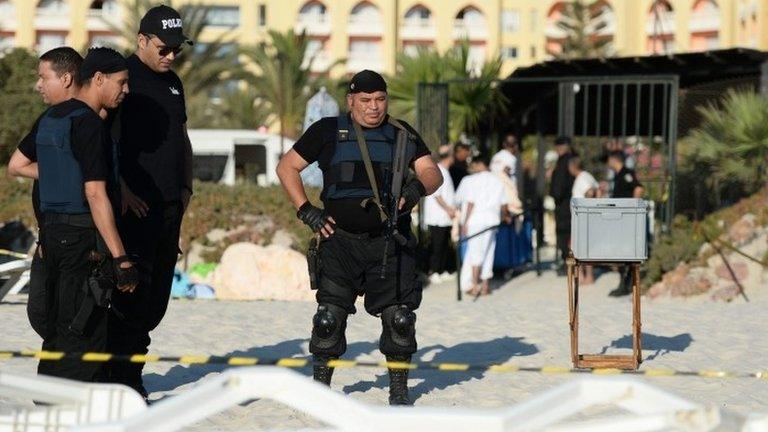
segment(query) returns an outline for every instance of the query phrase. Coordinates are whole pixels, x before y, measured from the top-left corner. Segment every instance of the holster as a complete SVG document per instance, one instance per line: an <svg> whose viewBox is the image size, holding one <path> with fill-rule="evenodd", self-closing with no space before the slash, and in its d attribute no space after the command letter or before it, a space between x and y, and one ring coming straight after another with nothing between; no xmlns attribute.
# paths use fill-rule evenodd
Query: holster
<svg viewBox="0 0 768 432"><path fill-rule="evenodd" d="M96 252L94 250L88 260L92 262L92 270L84 282L82 288L84 292L84 298L76 315L69 327L69 330L78 335L82 335L95 307L108 308L111 306L111 299L115 284L114 272L112 268L112 262L106 253L99 251L102 245L98 244Z"/></svg>
<svg viewBox="0 0 768 432"><path fill-rule="evenodd" d="M320 243L318 236L313 236L310 240L306 256L307 256L308 270L311 290L316 290L319 288L319 284L321 268L321 263L319 251Z"/></svg>

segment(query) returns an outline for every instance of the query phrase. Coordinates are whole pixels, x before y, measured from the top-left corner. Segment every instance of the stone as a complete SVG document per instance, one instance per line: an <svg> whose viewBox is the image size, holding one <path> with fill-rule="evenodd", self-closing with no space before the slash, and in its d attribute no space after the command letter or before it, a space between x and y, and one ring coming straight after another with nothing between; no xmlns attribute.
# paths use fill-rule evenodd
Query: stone
<svg viewBox="0 0 768 432"><path fill-rule="evenodd" d="M742 245L748 242L757 234L756 223L756 215L749 213L744 215L728 229L728 239L736 246Z"/></svg>
<svg viewBox="0 0 768 432"><path fill-rule="evenodd" d="M263 246L244 242L230 245L225 251L218 266L211 276L211 286L215 289L218 299L237 300L280 300L313 301L315 293L310 289L306 258L302 254L284 246L273 245Z"/></svg>
<svg viewBox="0 0 768 432"><path fill-rule="evenodd" d="M291 248L296 244L296 240L292 234L285 230L279 228L274 234L271 240L271 244L284 247Z"/></svg>
<svg viewBox="0 0 768 432"><path fill-rule="evenodd" d="M223 229L219 228L215 228L206 234L206 238L208 242L213 244L218 243L223 240L228 236L229 232Z"/></svg>
<svg viewBox="0 0 768 432"><path fill-rule="evenodd" d="M727 265L724 263L715 268L715 273L719 278L730 281L737 281L741 282L749 277L749 269L746 263L740 260L729 260L730 267L733 271L732 275ZM735 280L733 279L735 274Z"/></svg>
<svg viewBox="0 0 768 432"><path fill-rule="evenodd" d="M715 291L710 297L711 300L716 301L722 301L729 302L736 298L740 296L739 288L735 285L729 285Z"/></svg>

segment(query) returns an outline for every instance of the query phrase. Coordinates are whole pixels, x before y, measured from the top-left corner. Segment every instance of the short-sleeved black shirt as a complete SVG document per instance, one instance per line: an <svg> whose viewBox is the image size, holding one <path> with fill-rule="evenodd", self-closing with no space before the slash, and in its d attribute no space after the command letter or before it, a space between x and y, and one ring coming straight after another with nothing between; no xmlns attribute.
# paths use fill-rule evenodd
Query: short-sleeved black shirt
<svg viewBox="0 0 768 432"><path fill-rule="evenodd" d="M637 187L642 185L639 181L635 172L625 166L616 175L614 182L613 197L616 198L634 198L634 191Z"/></svg>
<svg viewBox="0 0 768 432"><path fill-rule="evenodd" d="M105 145L103 130L103 120L88 105L77 99L70 99L64 102L50 107L38 118L30 132L23 138L18 147L19 151L32 161L37 161L36 137L40 119L48 113L55 117L63 117L78 109L84 108L87 110L82 114L72 118L71 139L71 146L74 157L80 166L84 181L108 181L110 170L110 163ZM33 188L33 208L39 225L41 216L37 181Z"/></svg>
<svg viewBox="0 0 768 432"><path fill-rule="evenodd" d="M334 152L338 129L336 117L326 117L312 124L292 147L307 163L319 162L321 166L327 166L331 159ZM339 227L346 231L355 233L374 232L381 229L382 225L378 211L372 206L366 208L360 207L360 199L337 199L333 200L325 199L324 205L329 215L333 217ZM431 153L424 142L415 130L405 122L400 120L403 127L416 137L416 151L414 157L409 163L411 164L417 159Z"/></svg>
<svg viewBox="0 0 768 432"><path fill-rule="evenodd" d="M121 107L120 130L120 173L132 191L147 202L178 201L181 197L181 191L184 186L184 168L186 139L184 133L184 126L187 120L184 89L181 80L174 72L157 73L149 68L134 54L127 59L129 68L130 90Z"/></svg>

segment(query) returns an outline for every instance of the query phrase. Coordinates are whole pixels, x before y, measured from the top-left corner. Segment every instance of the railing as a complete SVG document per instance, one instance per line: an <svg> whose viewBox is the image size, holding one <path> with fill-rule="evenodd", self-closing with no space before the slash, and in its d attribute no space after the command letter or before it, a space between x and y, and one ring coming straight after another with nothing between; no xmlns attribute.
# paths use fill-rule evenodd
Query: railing
<svg viewBox="0 0 768 432"><path fill-rule="evenodd" d="M482 23L474 22L467 22L458 18L454 23L453 30L453 39L468 39L472 40L485 39L488 37L488 31L487 26Z"/></svg>
<svg viewBox="0 0 768 432"><path fill-rule="evenodd" d="M300 15L298 20L294 27L295 32L300 33L303 31L308 35L329 35L331 32L331 26L329 18L327 15Z"/></svg>
<svg viewBox="0 0 768 432"><path fill-rule="evenodd" d="M695 13L691 16L690 27L690 32L703 32L718 31L720 27L721 22L721 18L719 13L696 14Z"/></svg>
<svg viewBox="0 0 768 432"><path fill-rule="evenodd" d="M428 19L405 19L400 28L400 39L417 40L432 40L436 38L437 32L436 28L432 20Z"/></svg>
<svg viewBox="0 0 768 432"><path fill-rule="evenodd" d="M383 34L384 30L383 22L379 20L369 21L353 17L349 20L347 32L350 36L378 36Z"/></svg>

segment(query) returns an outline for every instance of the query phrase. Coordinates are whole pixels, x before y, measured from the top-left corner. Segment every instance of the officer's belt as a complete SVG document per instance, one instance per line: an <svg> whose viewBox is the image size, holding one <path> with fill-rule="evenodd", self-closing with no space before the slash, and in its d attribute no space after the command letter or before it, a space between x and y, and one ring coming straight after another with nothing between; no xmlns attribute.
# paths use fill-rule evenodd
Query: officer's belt
<svg viewBox="0 0 768 432"><path fill-rule="evenodd" d="M44 226L54 225L55 224L62 224L76 227L87 228L95 228L96 226L90 213L72 214L46 213L42 217Z"/></svg>
<svg viewBox="0 0 768 432"><path fill-rule="evenodd" d="M381 237L385 234L385 228L383 227L380 229L372 232L354 233L341 229L337 227L334 227L334 235L340 235L340 236L357 240L368 240L376 238Z"/></svg>

